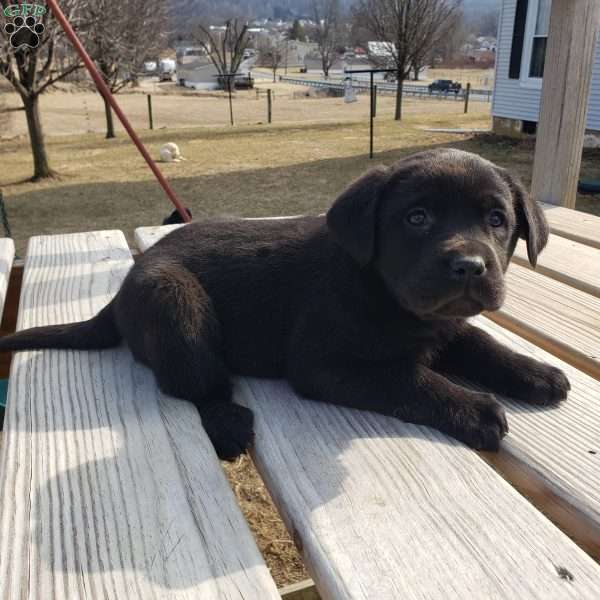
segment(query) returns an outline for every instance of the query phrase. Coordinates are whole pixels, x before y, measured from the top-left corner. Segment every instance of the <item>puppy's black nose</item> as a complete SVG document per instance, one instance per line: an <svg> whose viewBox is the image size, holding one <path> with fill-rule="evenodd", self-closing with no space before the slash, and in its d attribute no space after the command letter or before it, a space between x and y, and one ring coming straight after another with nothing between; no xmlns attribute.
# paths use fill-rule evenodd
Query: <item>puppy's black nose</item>
<svg viewBox="0 0 600 600"><path fill-rule="evenodd" d="M483 275L486 270L485 262L481 256L462 256L452 259L450 265L452 276L457 279L466 279L472 277L478 277Z"/></svg>

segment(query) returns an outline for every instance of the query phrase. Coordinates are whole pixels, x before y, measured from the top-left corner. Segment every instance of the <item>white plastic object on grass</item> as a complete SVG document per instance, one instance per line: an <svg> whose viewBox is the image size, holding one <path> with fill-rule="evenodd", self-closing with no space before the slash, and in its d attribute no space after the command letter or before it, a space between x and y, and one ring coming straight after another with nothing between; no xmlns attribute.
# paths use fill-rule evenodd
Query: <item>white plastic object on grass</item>
<svg viewBox="0 0 600 600"><path fill-rule="evenodd" d="M178 162L185 159L181 154L178 146L174 143L165 143L160 149L160 157L163 162Z"/></svg>

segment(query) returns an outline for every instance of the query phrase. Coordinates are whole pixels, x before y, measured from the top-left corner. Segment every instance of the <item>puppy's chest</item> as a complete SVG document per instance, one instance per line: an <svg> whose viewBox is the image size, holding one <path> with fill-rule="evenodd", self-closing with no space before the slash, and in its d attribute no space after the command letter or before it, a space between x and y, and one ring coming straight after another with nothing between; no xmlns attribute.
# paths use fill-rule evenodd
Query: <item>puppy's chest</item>
<svg viewBox="0 0 600 600"><path fill-rule="evenodd" d="M354 339L358 343L352 344L355 355L369 361L394 361L413 362L421 364L429 364L449 342L454 335L452 331L436 327L415 327L405 323L386 322L362 330L362 335Z"/></svg>

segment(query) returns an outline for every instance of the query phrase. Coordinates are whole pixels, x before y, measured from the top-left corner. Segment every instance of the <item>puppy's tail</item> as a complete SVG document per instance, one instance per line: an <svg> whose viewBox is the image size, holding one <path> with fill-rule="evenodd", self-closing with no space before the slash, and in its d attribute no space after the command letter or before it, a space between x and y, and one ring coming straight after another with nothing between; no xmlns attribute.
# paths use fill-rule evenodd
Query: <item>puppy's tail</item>
<svg viewBox="0 0 600 600"><path fill-rule="evenodd" d="M37 327L17 332L0 339L0 351L15 351L19 350L56 348L65 349L103 349L118 345L122 337L117 328L114 317L112 303L110 303L90 320L68 324Z"/></svg>

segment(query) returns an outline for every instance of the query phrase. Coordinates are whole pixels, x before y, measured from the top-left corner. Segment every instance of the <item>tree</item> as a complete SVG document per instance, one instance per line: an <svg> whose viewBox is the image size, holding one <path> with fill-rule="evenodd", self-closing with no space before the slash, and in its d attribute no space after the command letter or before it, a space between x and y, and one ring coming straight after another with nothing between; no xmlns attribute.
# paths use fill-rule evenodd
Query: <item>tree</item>
<svg viewBox="0 0 600 600"><path fill-rule="evenodd" d="M312 15L315 23L314 30L314 35L321 61L324 77L328 79L329 71L336 57L336 48L339 43L340 33L339 29L340 23L340 11L339 0L311 0Z"/></svg>
<svg viewBox="0 0 600 600"><path fill-rule="evenodd" d="M239 19L227 20L223 28L210 28L204 25L199 25L199 42L210 58L218 73L223 79L227 89L231 89L232 79L226 75L236 74L243 59L244 51L248 43L248 23L241 24Z"/></svg>
<svg viewBox="0 0 600 600"><path fill-rule="evenodd" d="M114 0L96 0L87 3L86 16L89 23L89 32L87 38L87 49L97 66L112 94L116 94L127 86L137 81L143 69L143 62L149 58L154 58L165 45L167 33L168 16L166 5L163 0L130 0L126 3L114 3ZM104 97L106 120L106 138L115 138L113 115L109 104Z"/></svg>
<svg viewBox="0 0 600 600"><path fill-rule="evenodd" d="M360 0L357 15L361 17L370 31L387 49L387 57L378 59L382 63L395 70L397 83L395 119L400 121L402 114L402 99L403 83L410 75L410 70L424 59L447 31L453 17L460 7L462 0Z"/></svg>
<svg viewBox="0 0 600 600"><path fill-rule="evenodd" d="M277 70L285 59L286 61L287 40L283 39L267 39L259 45L259 58L262 66L270 68L273 73L273 81L275 84Z"/></svg>
<svg viewBox="0 0 600 600"><path fill-rule="evenodd" d="M432 52L445 63L451 63L459 57L463 57L463 46L467 43L468 31L464 13L459 9L450 20L450 24L445 35L441 37L437 44L434 47Z"/></svg>
<svg viewBox="0 0 600 600"><path fill-rule="evenodd" d="M419 81L419 74L421 70L429 61L430 65L434 60L434 54L440 56L449 51L456 51L450 49L455 47L461 37L464 39L464 19L462 11L458 7L447 20L445 24L441 26L436 38L431 45L424 46L421 51L414 54L412 61L412 69L415 81Z"/></svg>
<svg viewBox="0 0 600 600"><path fill-rule="evenodd" d="M48 10L40 15L40 7L32 4L19 5L10 0L0 0L0 28L3 32L0 36L0 74L8 80L19 95L25 111L34 165L33 181L51 177L55 174L50 167L39 109L39 97L56 83L64 79L82 66L77 56L71 52L61 27ZM60 6L70 22L76 29L81 26L81 0L63 0ZM27 39L20 37L15 40L12 36L3 34L23 30L23 24L29 32ZM62 52L66 54L65 60L57 61L57 54ZM27 43L16 45L22 41Z"/></svg>
<svg viewBox="0 0 600 600"><path fill-rule="evenodd" d="M298 19L295 19L292 26L288 32L287 39L303 42L306 40L306 35L303 27Z"/></svg>

